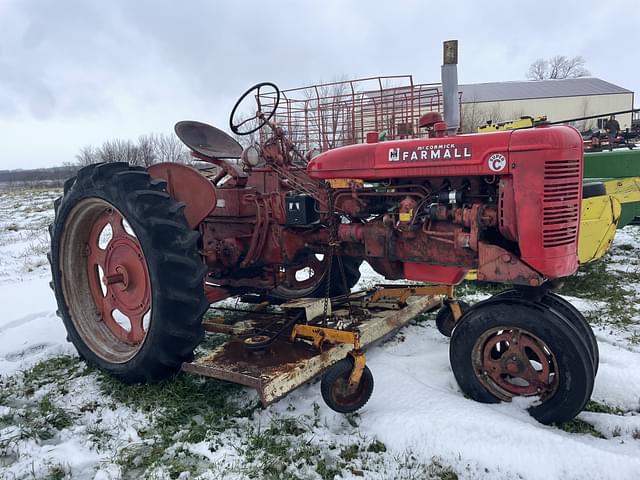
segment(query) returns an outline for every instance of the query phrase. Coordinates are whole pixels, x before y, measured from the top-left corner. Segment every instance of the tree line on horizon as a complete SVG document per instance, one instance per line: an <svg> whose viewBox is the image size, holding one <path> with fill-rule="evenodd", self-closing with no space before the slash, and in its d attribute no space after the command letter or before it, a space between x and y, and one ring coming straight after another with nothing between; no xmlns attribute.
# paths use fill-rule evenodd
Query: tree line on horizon
<svg viewBox="0 0 640 480"><path fill-rule="evenodd" d="M157 163L172 162L187 164L192 164L192 158L189 151L175 134L152 133L139 136L137 141L118 139L107 140L99 147L89 145L82 147L77 155L75 164L80 168L91 164L104 162L108 163L117 162L126 162L132 165L147 167Z"/></svg>

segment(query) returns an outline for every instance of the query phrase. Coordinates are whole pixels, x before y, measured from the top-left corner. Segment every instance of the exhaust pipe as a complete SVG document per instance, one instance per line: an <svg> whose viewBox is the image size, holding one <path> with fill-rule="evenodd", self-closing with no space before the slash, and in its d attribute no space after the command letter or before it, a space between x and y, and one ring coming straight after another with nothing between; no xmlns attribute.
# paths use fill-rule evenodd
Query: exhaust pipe
<svg viewBox="0 0 640 480"><path fill-rule="evenodd" d="M441 78L443 97L444 120L447 125L447 131L448 135L455 135L459 129L460 125L460 112L458 96L459 96L457 71L458 57L458 40L450 40L443 42L443 64L441 67Z"/></svg>

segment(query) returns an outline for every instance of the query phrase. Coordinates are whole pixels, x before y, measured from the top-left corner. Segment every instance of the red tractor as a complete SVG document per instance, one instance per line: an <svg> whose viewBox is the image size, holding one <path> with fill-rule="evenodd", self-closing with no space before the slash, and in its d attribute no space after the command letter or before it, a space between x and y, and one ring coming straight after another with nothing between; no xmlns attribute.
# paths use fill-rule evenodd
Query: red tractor
<svg viewBox="0 0 640 480"><path fill-rule="evenodd" d="M191 121L176 124L176 132L196 159L215 165L216 169L204 170L167 162L146 169L117 162L88 166L65 183L63 196L55 202L55 220L51 228L52 284L68 336L83 358L126 382L155 382L175 374L190 358L203 337L202 317L212 302L250 293L275 303L310 297L347 297L359 278L359 266L364 260L383 277L444 285L456 285L473 269L480 281L513 285L507 291L469 307L453 301L438 313L439 330L451 336L450 358L454 376L465 395L482 402L508 401L515 396L537 396L529 412L544 424L572 419L590 399L598 363L597 345L587 321L573 306L550 290L557 280L575 273L578 265L577 247L582 189L583 148L581 135L572 127L548 126L489 134L446 136L447 128L436 111L422 116L420 122L406 138L381 141L379 132L369 132L364 143L329 149L316 156L300 151L273 117L280 102L280 91L272 84L258 84L243 95L231 114L231 129L240 136L261 130L263 141L243 149L232 137L214 127ZM341 372L330 372L334 383L340 375L351 383L337 410L350 412L365 403L373 388L367 372L354 375L342 363ZM257 114L242 122L236 108L242 100L258 99ZM271 89L270 102L260 101L266 88ZM354 380L371 385L354 389ZM291 328L291 321L277 332Z"/></svg>

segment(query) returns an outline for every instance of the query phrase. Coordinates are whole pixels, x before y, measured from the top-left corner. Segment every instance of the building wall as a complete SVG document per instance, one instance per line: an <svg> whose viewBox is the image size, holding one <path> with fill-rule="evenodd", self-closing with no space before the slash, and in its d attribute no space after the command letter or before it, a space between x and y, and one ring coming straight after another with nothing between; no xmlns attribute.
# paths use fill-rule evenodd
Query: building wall
<svg viewBox="0 0 640 480"><path fill-rule="evenodd" d="M467 103L462 105L462 125L463 131L468 132L474 131L477 126L484 124L489 120L496 122L515 120L522 116L527 115L535 117L546 115L550 122L617 111L626 110L633 108L633 93L621 93L615 94L519 100L496 102ZM615 116L622 129L631 127L632 113ZM597 126L597 119L577 122L576 128L583 130Z"/></svg>

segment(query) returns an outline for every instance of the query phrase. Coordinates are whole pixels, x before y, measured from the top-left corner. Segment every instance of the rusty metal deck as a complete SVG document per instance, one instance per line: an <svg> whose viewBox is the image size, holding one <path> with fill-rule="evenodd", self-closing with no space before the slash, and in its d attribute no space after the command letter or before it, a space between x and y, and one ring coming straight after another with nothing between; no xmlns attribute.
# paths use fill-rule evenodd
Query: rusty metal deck
<svg viewBox="0 0 640 480"><path fill-rule="evenodd" d="M183 371L212 378L229 381L257 389L262 402L265 406L283 397L288 393L323 373L326 369L347 356L354 346L347 344L330 345L321 352L316 349L309 343L302 341L291 342L286 338L278 338L265 351L255 352L247 350L241 338L236 337L192 362L183 364ZM370 317L358 324L362 346L366 347L394 333L418 315L442 304L443 295L430 295L421 297L410 298L401 309L392 309L382 306L378 308L372 304L367 305ZM349 313L343 309L335 311L336 315ZM251 325L251 320L243 320L245 325Z"/></svg>

